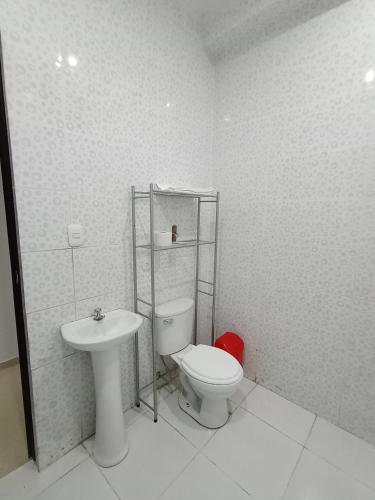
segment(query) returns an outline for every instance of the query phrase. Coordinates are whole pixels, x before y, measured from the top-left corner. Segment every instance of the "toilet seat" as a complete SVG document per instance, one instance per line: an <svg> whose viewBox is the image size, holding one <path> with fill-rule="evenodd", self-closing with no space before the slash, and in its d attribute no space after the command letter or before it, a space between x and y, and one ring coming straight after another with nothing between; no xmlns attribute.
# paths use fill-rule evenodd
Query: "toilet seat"
<svg viewBox="0 0 375 500"><path fill-rule="evenodd" d="M200 344L191 349L181 358L181 367L186 374L195 379L201 382L214 385L231 385L236 383L242 379L243 373L242 367L235 358L225 351L218 348Z"/></svg>

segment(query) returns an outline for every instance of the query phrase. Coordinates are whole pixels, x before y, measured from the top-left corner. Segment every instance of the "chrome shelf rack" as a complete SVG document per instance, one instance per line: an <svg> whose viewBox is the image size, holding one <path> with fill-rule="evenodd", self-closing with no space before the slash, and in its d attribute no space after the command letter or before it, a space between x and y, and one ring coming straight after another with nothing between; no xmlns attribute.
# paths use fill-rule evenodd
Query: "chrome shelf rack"
<svg viewBox="0 0 375 500"><path fill-rule="evenodd" d="M198 300L199 294L209 295L212 299L211 346L214 342L215 332L215 317L217 270L218 225L219 215L219 193L213 194L204 194L180 192L172 192L155 190L154 185L150 184L149 191L138 191L133 185L131 189L132 211L132 235L133 257L134 305L134 311L141 315L151 322L153 386L153 406L140 397L139 361L139 345L138 332L136 332L134 345L135 357L136 403L139 408L141 402L153 411L155 423L158 417L156 349L155 314L155 256L156 252L175 250L190 247L196 247L195 266L195 317L194 321L195 335L195 344L197 340L198 324ZM156 247L154 243L155 212L154 208L155 196L169 196L195 199L197 208L196 227L196 239L175 242L168 246ZM138 250L148 250L150 254L151 274L150 278L151 294L151 303L138 296L137 259ZM136 202L141 199L149 199L150 235L149 239L150 243L137 245L136 216ZM206 203L215 203L215 219L214 240L208 241L200 238L201 226L201 206ZM211 282L199 278L200 248L204 245L214 245L213 277ZM139 310L139 303L150 307L150 315L145 314ZM211 286L211 293L200 289L200 283Z"/></svg>

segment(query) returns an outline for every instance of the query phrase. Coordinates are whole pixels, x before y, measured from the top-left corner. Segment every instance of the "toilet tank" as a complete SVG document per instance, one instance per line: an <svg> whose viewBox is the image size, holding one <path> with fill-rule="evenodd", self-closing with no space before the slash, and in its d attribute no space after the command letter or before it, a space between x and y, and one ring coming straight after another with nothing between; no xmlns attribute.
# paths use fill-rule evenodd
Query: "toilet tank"
<svg viewBox="0 0 375 500"><path fill-rule="evenodd" d="M156 350L161 355L168 355L179 351L193 342L194 302L191 298L180 298L159 305L155 307L156 325Z"/></svg>

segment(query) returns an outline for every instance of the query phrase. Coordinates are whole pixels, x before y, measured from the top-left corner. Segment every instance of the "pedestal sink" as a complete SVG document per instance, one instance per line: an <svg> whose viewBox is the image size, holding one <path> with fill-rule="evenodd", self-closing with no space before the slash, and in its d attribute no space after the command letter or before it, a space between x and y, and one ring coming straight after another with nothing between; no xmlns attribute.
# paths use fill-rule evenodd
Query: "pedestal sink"
<svg viewBox="0 0 375 500"><path fill-rule="evenodd" d="M91 352L94 374L96 398L96 432L93 455L95 460L100 466L109 467L117 464L123 460L127 454L129 447L123 420L120 373L119 345L138 330L142 323L142 317L137 314L121 309L107 313L101 321L96 321L91 317L65 324L61 328L63 338L69 345L79 350Z"/></svg>

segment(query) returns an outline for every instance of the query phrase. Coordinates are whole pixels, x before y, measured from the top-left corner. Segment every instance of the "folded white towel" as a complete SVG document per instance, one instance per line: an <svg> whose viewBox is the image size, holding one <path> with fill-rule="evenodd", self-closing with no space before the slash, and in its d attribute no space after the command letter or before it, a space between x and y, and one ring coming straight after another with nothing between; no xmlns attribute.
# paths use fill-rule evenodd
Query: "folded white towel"
<svg viewBox="0 0 375 500"><path fill-rule="evenodd" d="M172 185L156 183L154 186L154 189L162 191L175 192L185 193L200 194L216 194L216 189L212 187L205 187L207 188L199 187L195 187L180 185Z"/></svg>

